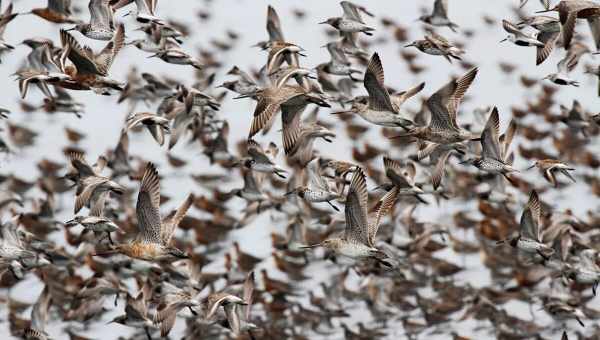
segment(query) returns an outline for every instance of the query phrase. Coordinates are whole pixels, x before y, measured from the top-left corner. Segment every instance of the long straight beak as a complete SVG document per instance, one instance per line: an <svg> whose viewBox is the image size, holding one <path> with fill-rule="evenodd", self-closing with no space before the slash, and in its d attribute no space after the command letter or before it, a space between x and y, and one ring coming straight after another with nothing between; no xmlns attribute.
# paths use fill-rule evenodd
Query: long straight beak
<svg viewBox="0 0 600 340"><path fill-rule="evenodd" d="M416 45L413 43L403 46L406 48L409 47L412 47Z"/></svg>
<svg viewBox="0 0 600 340"><path fill-rule="evenodd" d="M321 245L320 243L312 245L301 246L298 248L303 249L310 249L318 247L322 246Z"/></svg>
<svg viewBox="0 0 600 340"><path fill-rule="evenodd" d="M536 11L535 13L537 14L542 13L546 13L551 12L556 10L552 9L547 9L549 10Z"/></svg>
<svg viewBox="0 0 600 340"><path fill-rule="evenodd" d="M332 112L329 114L342 114L353 113L352 111L349 110L345 111Z"/></svg>
<svg viewBox="0 0 600 340"><path fill-rule="evenodd" d="M498 42L500 43L504 42L508 40L508 38L505 38L500 41Z"/></svg>
<svg viewBox="0 0 600 340"><path fill-rule="evenodd" d="M525 170L529 170L535 167L537 165L534 164L532 165Z"/></svg>
<svg viewBox="0 0 600 340"><path fill-rule="evenodd" d="M232 98L235 99L241 99L251 97L251 94L244 94L240 95L236 97Z"/></svg>
<svg viewBox="0 0 600 340"><path fill-rule="evenodd" d="M326 21L322 21L324 22L320 22L317 24L325 24L329 23Z"/></svg>
<svg viewBox="0 0 600 340"><path fill-rule="evenodd" d="M295 189L286 193L285 194L284 196L288 196L296 193L298 191Z"/></svg>
<svg viewBox="0 0 600 340"><path fill-rule="evenodd" d="M147 58L151 58L159 56L158 55L158 53L154 53L156 54L153 54L147 57Z"/></svg>

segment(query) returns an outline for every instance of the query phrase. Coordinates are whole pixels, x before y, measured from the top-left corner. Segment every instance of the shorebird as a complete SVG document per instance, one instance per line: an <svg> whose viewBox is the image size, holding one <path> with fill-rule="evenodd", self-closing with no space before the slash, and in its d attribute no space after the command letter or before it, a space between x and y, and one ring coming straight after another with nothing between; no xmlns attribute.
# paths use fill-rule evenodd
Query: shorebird
<svg viewBox="0 0 600 340"><path fill-rule="evenodd" d="M189 65L199 70L203 69L204 65L198 60L182 50L178 47L173 47L171 48L163 49L152 55L148 56L148 58L152 58L156 57L166 62L171 64L182 65Z"/></svg>
<svg viewBox="0 0 600 340"><path fill-rule="evenodd" d="M448 0L435 0L433 10L431 14L422 15L419 20L424 22L433 26L442 27L446 27L450 28L454 33L459 26L455 23L449 20L448 15Z"/></svg>
<svg viewBox="0 0 600 340"><path fill-rule="evenodd" d="M273 41L267 45L269 52L267 59L266 70L267 74L270 75L280 68L284 60L289 60L288 64L295 66L293 62L291 62L292 55L307 56L301 52L306 51L301 47L292 43L281 41Z"/></svg>
<svg viewBox="0 0 600 340"><path fill-rule="evenodd" d="M529 26L539 31L535 39L544 44L544 46L536 46L536 65L542 64L549 56L553 50L560 36L561 28L559 20L555 18L547 16L533 16L523 20L516 25L519 30Z"/></svg>
<svg viewBox="0 0 600 340"><path fill-rule="evenodd" d="M285 105L302 105L307 102L314 103L320 106L327 107L331 106L320 98L311 94L301 87L297 86L285 85L289 78L297 75L308 76L312 71L301 68L288 68L273 85L258 90L255 94L259 99L255 109L254 114L248 138L252 138L257 133L265 127L266 127L276 113ZM242 98L248 96L239 96Z"/></svg>
<svg viewBox="0 0 600 340"><path fill-rule="evenodd" d="M542 79L547 79L558 85L569 85L579 87L579 82L573 80L569 77L569 73L575 69L583 55L590 52L588 47L581 43L573 43L569 49L565 57L558 62L557 67L557 72L550 74Z"/></svg>
<svg viewBox="0 0 600 340"><path fill-rule="evenodd" d="M561 25L561 29L564 49L569 50L574 33L577 18L578 19L586 19L588 22L596 48L600 50L600 5L592 1L584 0L562 0L555 6L553 8L542 11L538 11L537 13L541 13L554 11L558 12Z"/></svg>
<svg viewBox="0 0 600 340"><path fill-rule="evenodd" d="M520 228L519 235L515 237L500 241L498 241L498 244L508 243L512 247L527 253L540 255L546 262L554 253L554 249L548 246L542 242L542 227L541 205L537 193L534 189L530 195L529 200L522 213L520 223Z"/></svg>
<svg viewBox="0 0 600 340"><path fill-rule="evenodd" d="M168 286L170 291L165 294L161 297L161 308L155 314L153 319L154 325L160 325L161 337L167 337L175 323L177 314L181 309L188 308L194 316L198 314L192 309L199 306L201 302L194 298L195 293L182 289L176 287L167 282L161 284L163 287Z"/></svg>
<svg viewBox="0 0 600 340"><path fill-rule="evenodd" d="M420 127L411 128L407 133L391 138L413 137L438 144L449 144L458 143L469 140L478 140L481 136L475 136L471 133L459 127L456 121L457 112L464 95L476 77L478 70L477 68L473 68L459 78L452 80L436 92L427 100L426 104L431 114L431 119L428 126Z"/></svg>
<svg viewBox="0 0 600 340"><path fill-rule="evenodd" d="M85 159L83 154L79 152L70 152L68 156L71 169L64 177L74 181L77 189L74 210L75 215L86 205L90 207L91 216L102 216L105 202L108 197L110 192L120 195L126 190L123 186L100 174L106 164L106 160L103 156L99 157L98 161L95 166L90 166Z"/></svg>
<svg viewBox="0 0 600 340"><path fill-rule="evenodd" d="M206 315L206 319L211 319L217 312L219 307L223 306L226 316L227 324L236 337L240 335L243 332L258 328L256 325L250 322L250 312L253 300L253 295L255 283L254 272L252 271L247 275L242 288L242 299L236 296L225 292L214 293L208 296L207 301L208 307L207 305L208 311ZM243 306L244 310L240 310L241 306Z"/></svg>
<svg viewBox="0 0 600 340"><path fill-rule="evenodd" d="M115 26L114 28L113 12L109 4L110 0L90 0L88 6L90 15L90 19L89 23L83 23L75 25L76 26L66 31L74 30L78 31L87 37L91 39L108 41L113 38Z"/></svg>
<svg viewBox="0 0 600 340"><path fill-rule="evenodd" d="M331 201L341 198L341 194L331 189L325 177L321 173L319 165L319 159L315 157L308 165L306 169L309 180L309 186L300 186L287 193L286 196L289 195L294 194L308 202L318 203L319 202L327 202L331 207L337 211L340 209L331 203Z"/></svg>
<svg viewBox="0 0 600 340"><path fill-rule="evenodd" d="M260 211L261 202L269 200L269 196L260 190L259 186L251 170L242 169L242 173L244 181L244 187L240 189L235 189L230 192L230 196L231 195L237 196L246 200L248 205L254 202L258 202L257 211Z"/></svg>
<svg viewBox="0 0 600 340"><path fill-rule="evenodd" d="M508 175L509 173L519 171L514 168L509 160L507 147L501 149L500 141L499 126L500 124L498 111L496 107L494 107L491 112L481 136L482 153L481 157L467 160L461 163L469 163L483 171L504 176L508 181L512 183L512 179ZM511 140L515 133L510 131L505 135L509 135Z"/></svg>
<svg viewBox="0 0 600 340"><path fill-rule="evenodd" d="M61 64L64 68L64 72L69 75L76 84L71 89L77 90L95 88L105 88L107 87L122 90L120 84L114 80L107 78L109 70L117 55L123 46L124 42L124 27L121 23L117 28L112 39L103 49L100 53L94 54L88 46L82 47L70 33L61 29L60 34L61 41L63 48L63 53L61 59ZM65 66L64 58L68 58L72 62L74 66Z"/></svg>
<svg viewBox="0 0 600 340"><path fill-rule="evenodd" d="M274 159L277 155L278 149L274 143L270 143L267 152L257 142L252 139L247 141L247 149L249 157L240 160L239 163L243 165L246 168L258 172L270 174L274 174L281 178L286 179L285 173L288 172L275 163Z"/></svg>
<svg viewBox="0 0 600 340"><path fill-rule="evenodd" d="M405 47L415 47L422 52L431 55L440 55L442 56L452 64L452 58L459 60L462 60L461 55L464 54L464 51L456 47L450 43L447 39L433 31L429 31L425 36L425 39L413 41L411 44L405 45Z"/></svg>
<svg viewBox="0 0 600 340"><path fill-rule="evenodd" d="M562 113L559 119L562 122L567 125L572 132L577 133L581 131L586 138L587 134L586 130L590 125L589 119L581 104L578 100L573 100L572 106L570 109L563 105L560 106L561 112Z"/></svg>
<svg viewBox="0 0 600 340"><path fill-rule="evenodd" d="M356 5L348 1L343 1L339 3L342 7L344 13L342 17L336 17L330 18L318 24L326 24L330 25L336 29L342 34L353 33L364 33L370 37L375 29L366 25L361 17L360 12L364 13L370 16L374 16L364 8Z"/></svg>
<svg viewBox="0 0 600 340"><path fill-rule="evenodd" d="M558 182L556 179L556 173L559 172L567 177L575 183L576 181L568 171L573 171L576 169L569 166L565 163L561 161L553 159L545 159L543 160L538 160L532 165L528 169L536 167L543 173L545 179L549 182L555 187L558 187Z"/></svg>
<svg viewBox="0 0 600 340"><path fill-rule="evenodd" d="M137 297L133 298L129 293L127 294L125 312L124 314L115 317L108 323L115 323L134 328L143 327L148 340L152 339L150 332L150 330L155 328L152 320L152 316L149 314L146 299L143 292L140 292Z"/></svg>
<svg viewBox="0 0 600 340"><path fill-rule="evenodd" d="M343 76L347 76L354 81L353 74L356 73L361 73L361 71L356 69L352 68L351 63L346 55L340 42L331 42L325 45L330 55L330 62L323 64L322 70L329 74Z"/></svg>
<svg viewBox="0 0 600 340"><path fill-rule="evenodd" d="M241 70L235 65L231 70L226 73L229 75L234 75L238 76L238 79L233 81L227 81L217 87L217 88L222 87L244 96L250 96L254 95L259 88L256 80L247 73Z"/></svg>
<svg viewBox="0 0 600 340"><path fill-rule="evenodd" d="M172 262L181 259L189 258L187 254L177 248L170 245L172 237L177 227L186 214L194 199L191 193L181 205L181 206L162 219L159 212L160 204L160 181L157 170L152 163L147 163L142 179L136 207L136 213L138 221L138 234L134 240L128 243L120 244L116 245L114 249L107 253L120 252L130 257L148 261L159 261Z"/></svg>
<svg viewBox="0 0 600 340"><path fill-rule="evenodd" d="M517 26L507 20L503 20L502 23L503 29L509 34L507 37L500 41L501 43L508 40L514 43L515 45L528 47L529 46L536 46L542 48L546 47L544 43L540 41L535 37L522 32Z"/></svg>
<svg viewBox="0 0 600 340"><path fill-rule="evenodd" d="M7 222L2 223L0 231L2 238L0 245L0 278L8 269L17 279L22 279L26 271L33 268L45 266L51 263L43 256L30 249L21 236L19 230L19 214Z"/></svg>
<svg viewBox="0 0 600 340"><path fill-rule="evenodd" d="M28 13L23 14L33 14L51 22L60 24L63 23L68 23L72 24L79 21L71 17L72 14L71 9L71 0L47 0L47 7L43 8L34 8Z"/></svg>
<svg viewBox="0 0 600 340"><path fill-rule="evenodd" d="M573 280L578 283L585 284L592 284L592 289L594 296L596 296L597 288L600 281L600 267L596 264L597 252L593 249L584 249L579 254L579 261L573 266L568 266L566 270L562 274L567 278Z"/></svg>
<svg viewBox="0 0 600 340"><path fill-rule="evenodd" d="M585 325L582 320L582 319L586 317L581 310L566 303L558 301L551 301L544 304L543 309L554 319L558 321L564 322L570 319L575 319L583 328ZM563 328L565 328L563 324Z"/></svg>
<svg viewBox="0 0 600 340"><path fill-rule="evenodd" d="M336 137L335 133L320 125L316 121L316 117L312 117L302 120L302 114L309 102L304 101L296 102L291 101L281 106L282 116L282 141L284 152L288 156L288 160L298 160L302 167L313 158L312 146L316 138L322 138L331 144L332 138Z"/></svg>
<svg viewBox="0 0 600 340"><path fill-rule="evenodd" d="M394 95L390 95L385 87L384 78L384 70L378 54L374 53L371 58L364 76L364 86L369 95L357 97L352 100L352 108L346 111L334 112L333 114L351 113L356 114L368 122L378 125L390 127L401 127L408 130L413 123L408 119L401 117L400 110L403 103L408 99L420 92L424 87L426 83L422 83L412 88Z"/></svg>
<svg viewBox="0 0 600 340"><path fill-rule="evenodd" d="M114 6L115 10L125 6L135 1L136 10L130 11L123 16L131 15L135 17L137 21L143 24L153 23L159 25L165 25L166 23L161 19L155 15L156 5L157 7L158 0L119 0Z"/></svg>
<svg viewBox="0 0 600 340"><path fill-rule="evenodd" d="M107 218L98 216L77 216L70 221L65 222L65 226L68 227L74 226L79 224L83 226L86 230L90 230L94 232L94 234L106 233L107 237L111 244L115 244L114 243L111 237L111 232L122 231L114 222Z"/></svg>
<svg viewBox="0 0 600 340"><path fill-rule="evenodd" d="M165 139L164 135L171 131L169 126L170 120L165 117L160 116L155 113L151 112L140 112L130 115L126 120L126 125L122 133L126 133L137 125L142 124L146 127L153 137L157 143L161 146L164 144Z"/></svg>
<svg viewBox="0 0 600 340"><path fill-rule="evenodd" d="M390 196L406 195L413 196L422 202L424 201L419 195L426 193L422 189L415 184L416 168L412 162L404 165L399 162L388 157L383 157L384 170L386 178L391 182L382 184L377 188L382 188L389 192L394 191Z"/></svg>
<svg viewBox="0 0 600 340"><path fill-rule="evenodd" d="M375 236L383 216L385 216L395 201L390 198L379 204L374 217L370 222L368 219L367 207L368 201L368 195L365 177L362 169L358 168L353 174L347 196L345 205L346 227L342 237L329 238L317 244L301 247L305 249L319 247L323 247L332 251L337 254L351 258L355 260L364 259L373 259L387 267L393 266L386 260L389 259L388 255L375 247Z"/></svg>

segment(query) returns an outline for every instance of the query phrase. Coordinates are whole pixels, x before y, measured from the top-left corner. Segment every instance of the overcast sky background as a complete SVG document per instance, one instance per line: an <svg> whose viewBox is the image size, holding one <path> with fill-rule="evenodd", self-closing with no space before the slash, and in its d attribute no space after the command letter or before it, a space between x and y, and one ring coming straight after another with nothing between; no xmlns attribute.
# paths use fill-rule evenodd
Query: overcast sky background
<svg viewBox="0 0 600 340"><path fill-rule="evenodd" d="M241 38L233 50L223 54L221 61L225 66L217 72L216 85L231 79L224 74L233 64L245 69L260 67L266 60L266 53L250 46L267 37L265 26L267 5L272 4L279 13L286 39L303 47L308 56L300 61L308 68L328 60L327 50L320 47L332 39L324 35L325 27L316 23L342 13L337 1L270 1L246 0L192 1L188 0L164 1L158 3L157 16L189 24L192 32L182 48L195 55L197 47L208 47L211 39L224 39L226 29L237 32ZM450 0L449 16L464 30L474 30L474 36L468 38L445 29L437 30L451 40L466 42L466 59L477 65L480 71L468 94L470 100L460 107L463 113L458 122L470 121L474 108L493 105L499 106L502 131L510 120L510 107L521 105L533 92L525 92L518 82L520 73L539 79L554 71L564 52L557 50L541 67L535 67L535 50L498 42L506 36L500 24L501 18L513 18L512 9L519 1ZM43 158L63 160L62 149L67 143L62 128L68 126L88 134L80 146L86 150L89 161L116 145L126 113L126 105L116 105L116 97L98 96L90 92L70 92L76 99L87 106L81 120L70 114L21 113L17 83L10 77L30 50L21 44L14 52L3 57L0 72L3 101L0 106L11 109L10 121L25 125L39 133L36 146L20 150L0 161L0 174L14 173L30 181L37 177L36 163ZM377 29L371 40L387 39L388 43L371 46L371 52L377 51L382 59L386 76L386 85L401 90L425 81L427 85L421 94L428 97L455 75L465 73L458 63L450 64L442 57L424 56L418 58L418 64L426 66L427 70L417 76L409 73L399 54L403 45L395 41L390 32L381 26L380 18L389 18L410 28L410 40L422 38L421 25L415 22L422 7L432 8L433 1L423 1L354 1L367 7L377 18L366 18L366 22ZM159 164L159 171L164 177L160 189L173 198L163 209L163 213L183 200L191 188L198 194L203 191L182 174L197 174L203 171L220 171L210 167L197 144L190 145L180 142L173 150L174 155L185 158L190 163L181 170L173 170L165 162L166 146L161 148L145 130L142 134L131 135L130 154L142 156ZM112 78L124 81L128 71L133 65L141 72L169 75L191 86L195 70L189 66L169 65L158 59L146 59L146 53L128 45L117 57L110 72ZM266 215L249 226L234 233L229 241L240 240L244 249L264 258L270 255L268 234L273 230L282 231L286 223L273 224ZM58 34L60 26L42 21L30 15L16 17L6 30L5 40L15 45L26 38L36 36L47 37L59 44ZM221 116L229 121L231 128L230 145L247 135L255 103L249 100L233 100L229 93L221 108ZM580 88L561 88L555 109L558 113L558 103L570 106L573 99L578 99L588 110L598 110L596 79L583 75L581 64L572 76L583 84ZM574 185L560 192L553 191L544 198L553 198L558 209L573 208L579 215L596 207L598 202L583 185ZM490 278L477 259L458 258L450 252L442 254L468 268L458 279L483 284ZM350 148L354 142L345 137L342 128L338 126L338 137L333 144L322 144L322 153L343 160L351 160ZM42 287L33 275L7 293L34 302ZM432 222L451 215L454 202L419 208L417 214ZM105 325L101 322L94 325L88 334L107 339L114 338L106 334L128 334L129 330L119 325ZM316 264L306 271L316 277L306 283L306 287L315 287L326 278L325 271L335 267L330 264ZM125 22L128 40L142 36L131 29L137 26L130 17L120 18L127 10L121 10L118 19ZM24 12L44 1L22 0L15 2L15 11ZM510 76L499 71L498 61L505 61L517 66L517 71ZM258 138L262 142L274 141L281 145L281 138L277 126L266 136ZM98 50L105 44L76 34L78 40ZM122 312L122 303L115 309L108 300L105 308L114 309L102 319L107 320ZM72 211L73 193L60 200L67 212ZM59 329L66 325L54 323L48 327L51 335L61 338ZM293 17L292 10L301 7L308 15L303 21ZM529 310L521 305L509 310L527 319ZM360 303L351 312L354 322L364 317ZM490 15L498 21L494 27L483 25L482 15ZM28 94L28 102L39 103L42 97L36 89ZM525 7L529 13L541 9L538 0L533 0ZM467 336L473 323L452 325ZM196 14L201 9L211 14L211 20L202 22ZM388 143L372 128L376 144L383 147ZM88 18L86 1L72 1L83 6L82 20ZM405 105L414 110L418 109L420 101L413 99ZM260 265L272 270L273 276L280 277L268 260ZM580 24L578 30L589 36L587 25ZM399 326L389 337L401 335L403 330ZM184 321L179 318L175 329L180 331ZM0 306L0 318L6 320L5 310ZM582 60L597 63L589 54ZM7 327L6 321L0 321L0 331ZM146 110L141 103L137 111ZM322 112L323 118L333 121ZM522 168L528 164L517 162ZM339 338L340 332L330 338ZM65 220L73 216L64 215ZM398 152L390 149L392 155Z"/></svg>

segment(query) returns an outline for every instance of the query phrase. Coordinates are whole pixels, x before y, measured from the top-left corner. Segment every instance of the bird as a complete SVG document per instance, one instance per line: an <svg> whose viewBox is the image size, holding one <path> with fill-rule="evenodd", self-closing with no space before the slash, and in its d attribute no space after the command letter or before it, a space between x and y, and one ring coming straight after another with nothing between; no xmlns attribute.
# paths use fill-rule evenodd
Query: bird
<svg viewBox="0 0 600 340"><path fill-rule="evenodd" d="M576 182L575 178L568 172L576 170L565 163L559 160L553 159L543 159L541 160L537 160L527 169L531 169L536 166L543 174L544 178L549 182L555 187L557 187L559 183L556 179L556 172L561 173L567 177L573 182Z"/></svg>
<svg viewBox="0 0 600 340"><path fill-rule="evenodd" d="M519 235L510 239L498 241L498 244L508 243L512 247L530 254L536 254L540 256L546 261L554 254L554 249L542 242L542 237L541 206L537 192L532 190L528 201L521 216Z"/></svg>
<svg viewBox="0 0 600 340"><path fill-rule="evenodd" d="M365 24L360 15L360 11L368 15L372 16L364 7L360 7L348 1L344 1L340 2L344 13L342 17L332 17L318 24L327 24L338 30L342 34L361 33L370 36L375 29Z"/></svg>
<svg viewBox="0 0 600 340"><path fill-rule="evenodd" d="M73 66L66 66L63 57L60 64L64 66L64 72L70 76L75 83L72 89L106 88L107 87L122 91L122 88L118 82L108 78L108 73L117 55L123 46L125 33L123 24L117 26L116 30L111 41L100 51L95 55L89 47L82 47L70 33L63 29L60 32L61 43L64 51L63 56L69 59L73 64Z"/></svg>
<svg viewBox="0 0 600 340"><path fill-rule="evenodd" d="M510 163L506 148L501 148L500 141L499 124L500 126L498 108L494 107L491 112L481 136L482 153L481 157L472 159L462 162L471 164L483 171L503 175L509 182L513 182L508 175L513 172L519 172ZM509 130L509 135L511 135Z"/></svg>
<svg viewBox="0 0 600 340"><path fill-rule="evenodd" d="M76 214L85 206L90 206L90 213L94 216L103 216L105 202L111 192L118 195L122 195L126 189L123 186L107 177L101 175L100 173L103 169L106 161L104 157L100 157L96 165L92 167L87 162L83 154L79 152L71 152L68 154L71 170L64 176L74 182L77 188L74 209L74 214Z"/></svg>
<svg viewBox="0 0 600 340"><path fill-rule="evenodd" d="M72 28L65 31L75 30L78 31L88 38L98 40L102 40L106 41L111 40L114 34L114 25L113 12L109 4L110 0L90 0L89 5L90 19L89 23L77 24Z"/></svg>
<svg viewBox="0 0 600 340"><path fill-rule="evenodd" d="M41 8L34 8L29 12L23 14L33 14L46 20L55 23L59 24L64 23L68 23L72 24L79 21L72 17L71 4L71 0L47 0L47 7Z"/></svg>
<svg viewBox="0 0 600 340"><path fill-rule="evenodd" d="M341 198L341 194L331 189L326 179L321 173L319 165L319 159L315 157L308 165L306 169L310 184L309 186L302 186L294 188L293 190L286 193L286 196L292 194L296 195L306 201L315 203L322 202L328 203L334 210L339 211L338 207L331 203L331 201Z"/></svg>
<svg viewBox="0 0 600 340"><path fill-rule="evenodd" d="M123 128L123 133L126 133L130 130L136 126L141 124L145 126L151 134L155 140L160 146L164 145L165 139L164 134L170 132L171 130L169 125L170 121L168 118L160 116L154 113L150 112L138 112L127 117L126 121L126 125L124 129Z"/></svg>
<svg viewBox="0 0 600 340"><path fill-rule="evenodd" d="M516 25L507 20L503 20L502 23L503 29L509 34L507 37L500 41L501 43L508 40L512 42L516 45L525 47L534 46L541 48L545 47L544 43L540 41L535 37L522 32Z"/></svg>
<svg viewBox="0 0 600 340"><path fill-rule="evenodd" d="M253 171L270 174L274 174L281 178L285 179L286 170L279 166L274 162L274 158L277 156L278 150L277 146L273 143L270 143L268 150L266 152L255 140L251 139L247 141L248 147L248 153L249 157L241 160L238 162L245 167Z"/></svg>
<svg viewBox="0 0 600 340"><path fill-rule="evenodd" d="M452 59L462 60L461 54L464 54L464 51L456 47L450 43L447 39L433 31L429 31L424 40L417 40L405 46L405 48L410 47L415 47L422 52L432 55L441 55L452 64Z"/></svg>
<svg viewBox="0 0 600 340"><path fill-rule="evenodd" d="M363 84L369 95L352 98L352 107L350 110L335 112L334 114L352 113L358 115L365 120L373 124L390 127L399 127L407 129L414 123L403 116L400 112L401 107L404 102L418 93L424 88L425 84L422 83L408 90L392 96L385 87L384 80L384 70L379 55L375 52L371 58L365 72Z"/></svg>
<svg viewBox="0 0 600 340"><path fill-rule="evenodd" d="M464 95L474 80L478 72L478 68L474 67L458 79L453 79L437 91L427 100L426 105L431 113L431 121L427 126L421 127L420 126L414 127L404 134L392 138L398 138L413 137L438 144L448 144L459 143L468 140L478 139L481 138L459 127L456 121L457 112Z"/></svg>
<svg viewBox="0 0 600 340"><path fill-rule="evenodd" d="M91 230L95 233L106 233L107 237L111 244L115 244L114 243L111 237L111 232L123 232L114 222L107 218L98 216L80 216L76 216L71 220L65 222L65 226L68 227L80 224L87 230Z"/></svg>
<svg viewBox="0 0 600 340"><path fill-rule="evenodd" d="M433 10L431 14L426 14L419 17L419 20L433 26L442 27L449 27L454 33L459 27L457 24L449 20L448 15L448 0L435 0Z"/></svg>
<svg viewBox="0 0 600 340"><path fill-rule="evenodd" d="M136 207L136 214L138 221L138 233L135 239L127 243L117 244L106 253L118 252L126 255L130 257L147 261L166 261L170 262L182 259L187 259L189 255L177 248L170 245L175 230L183 218L186 214L194 199L193 195L189 195L179 208L162 219L160 216L160 181L157 170L153 164L148 162L145 167L144 173L142 179Z"/></svg>
<svg viewBox="0 0 600 340"><path fill-rule="evenodd" d="M522 29L528 26L532 27L538 31L536 38L538 41L544 44L544 46L536 46L536 66L542 64L550 55L560 37L561 27L558 19L548 16L541 15L539 16L534 16L527 18L516 25L518 29Z"/></svg>
<svg viewBox="0 0 600 340"><path fill-rule="evenodd" d="M373 259L387 267L393 267L389 262L389 256L384 252L375 247L375 236L382 218L389 210L394 201L389 199L382 203L375 214L374 220L370 221L367 213L368 195L365 176L363 171L359 168L354 171L346 198L345 208L346 226L344 233L341 237L329 238L317 244L305 246L301 248L308 249L318 247L323 247L336 253L355 260L364 259Z"/></svg>
<svg viewBox="0 0 600 340"><path fill-rule="evenodd" d="M596 263L597 252L592 249L585 249L580 251L579 256L579 261L573 266L568 265L563 274L565 277L578 283L587 284L592 284L593 295L596 296L597 288L600 281L600 267Z"/></svg>

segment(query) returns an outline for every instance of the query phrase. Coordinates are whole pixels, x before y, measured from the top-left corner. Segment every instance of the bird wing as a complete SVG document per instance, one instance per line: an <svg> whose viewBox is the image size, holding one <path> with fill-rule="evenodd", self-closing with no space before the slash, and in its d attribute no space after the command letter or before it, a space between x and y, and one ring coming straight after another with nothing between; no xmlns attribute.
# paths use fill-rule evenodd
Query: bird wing
<svg viewBox="0 0 600 340"><path fill-rule="evenodd" d="M94 176L98 173L86 162L83 152L74 151L70 151L68 155L69 160L71 165L77 170L80 177L85 177Z"/></svg>
<svg viewBox="0 0 600 340"><path fill-rule="evenodd" d="M378 111L386 111L395 112L388 92L384 84L384 71L378 54L374 53L369 63L364 76L364 86L369 94L369 104L371 109Z"/></svg>
<svg viewBox="0 0 600 340"><path fill-rule="evenodd" d="M187 212L193 203L196 196L190 193L181 205L175 210L174 210L165 217L162 222L161 236L162 244L165 245L169 245L175 230L178 226L181 221L185 216Z"/></svg>
<svg viewBox="0 0 600 340"><path fill-rule="evenodd" d="M514 24L507 20L502 20L502 24L503 28L507 33L515 35L519 35L520 36L524 34L519 30L517 26L514 25Z"/></svg>
<svg viewBox="0 0 600 340"><path fill-rule="evenodd" d="M95 58L95 63L99 71L102 75L106 76L116 56L124 45L124 37L125 37L123 24L119 24L115 33L112 39Z"/></svg>
<svg viewBox="0 0 600 340"><path fill-rule="evenodd" d="M282 132L283 146L286 156L292 150L297 142L301 132L301 126L300 122L302 113L306 107L308 103L304 102L298 105L285 104L281 105L282 117Z"/></svg>
<svg viewBox="0 0 600 340"><path fill-rule="evenodd" d="M268 6L267 22L266 27L267 31L269 35L269 41L285 41L283 34L279 17L276 11L272 6Z"/></svg>
<svg viewBox="0 0 600 340"><path fill-rule="evenodd" d="M408 89L408 90L397 93L393 95L392 96L392 100L395 105L399 108L400 108L403 103L423 90L425 86L425 82L420 83L420 84Z"/></svg>
<svg viewBox="0 0 600 340"><path fill-rule="evenodd" d="M136 213L138 221L138 226L139 232L138 239L147 243L161 243L161 220L159 211L160 203L160 181L157 170L153 164L149 162L146 166L142 179L136 206Z"/></svg>
<svg viewBox="0 0 600 340"><path fill-rule="evenodd" d="M341 1L340 4L344 12L343 17L347 19L359 22L364 24L364 22L361 17L358 9L356 5L348 1Z"/></svg>
<svg viewBox="0 0 600 340"><path fill-rule="evenodd" d="M556 32L549 32L543 31L538 34L537 39L544 44L544 47L536 47L536 65L539 65L545 61L549 56L553 50L556 42L560 35L560 31Z"/></svg>
<svg viewBox="0 0 600 340"><path fill-rule="evenodd" d="M243 172L244 185L244 189L248 191L259 192L260 192L255 178L252 172L253 171L245 170Z"/></svg>
<svg viewBox="0 0 600 340"><path fill-rule="evenodd" d="M345 211L346 225L344 237L348 240L352 240L369 245L368 230L367 209L368 199L368 195L365 177L362 169L358 168L353 174L347 196L345 206Z"/></svg>
<svg viewBox="0 0 600 340"><path fill-rule="evenodd" d="M107 16L108 13L110 13L109 0L90 0L88 7L90 14L90 25L95 28L101 28L110 29L111 16Z"/></svg>
<svg viewBox="0 0 600 340"><path fill-rule="evenodd" d="M403 188L407 188L413 186L409 182L407 178L403 174L403 169L400 163L387 157L383 157L383 159L385 174L392 182L396 186Z"/></svg>
<svg viewBox="0 0 600 340"><path fill-rule="evenodd" d="M242 298L245 304L244 309L244 318L247 322L249 320L251 308L253 300L253 294L255 286L255 278L254 271L251 271L247 276L243 286L243 294Z"/></svg>
<svg viewBox="0 0 600 340"><path fill-rule="evenodd" d="M382 219L392 208L394 205L398 196L399 189L396 185L380 199L376 206L375 215L375 220L369 224L368 230L368 234L369 246L373 247L375 243L375 237Z"/></svg>
<svg viewBox="0 0 600 340"><path fill-rule="evenodd" d="M563 14L563 12L559 12L560 16L560 20L562 25L563 46L567 51L570 46L574 31L577 17L577 11L570 11L570 12Z"/></svg>
<svg viewBox="0 0 600 340"><path fill-rule="evenodd" d="M512 118L511 120L508 127L506 131L501 137L503 145L503 149L502 153L503 161L506 161L508 155L509 155L508 151L511 145L518 128L516 121Z"/></svg>
<svg viewBox="0 0 600 340"><path fill-rule="evenodd" d="M52 297L50 293L49 289L47 285L45 285L37 300L32 309L31 314L31 329L39 331L44 333L46 324L48 317L48 309L49 309Z"/></svg>
<svg viewBox="0 0 600 340"><path fill-rule="evenodd" d="M75 65L78 74L82 75L85 74L94 74L103 75L95 63L92 50L88 46L82 47L72 35L65 30L61 29L60 32L61 43L64 49L68 50L67 58Z"/></svg>
<svg viewBox="0 0 600 340"><path fill-rule="evenodd" d="M257 103L257 105L254 112L254 116L251 124L251 128L249 134L249 138L250 138L263 129L272 118L277 112L280 108L280 101L273 101L272 98L264 96L260 98Z"/></svg>
<svg viewBox="0 0 600 340"><path fill-rule="evenodd" d="M458 108L466 92L474 80L478 72L478 68L474 67L458 79L452 80L428 99L427 104L431 112L431 121L430 125L443 128L447 128L458 129L456 118Z"/></svg>
<svg viewBox="0 0 600 340"><path fill-rule="evenodd" d="M315 158L308 164L307 169L310 183L320 190L325 191L329 191L329 186L325 178L321 174L319 166L319 158Z"/></svg>
<svg viewBox="0 0 600 340"><path fill-rule="evenodd" d="M541 220L541 207L537 192L535 190L531 192L529 200L522 214L520 222L520 236L537 241L541 241L541 230L540 226Z"/></svg>
<svg viewBox="0 0 600 340"><path fill-rule="evenodd" d="M94 192L98 186L108 181L108 179L102 177L92 176L85 179L85 183L78 188L78 192L76 194L76 198L74 208L74 213L77 214L91 199Z"/></svg>
<svg viewBox="0 0 600 340"><path fill-rule="evenodd" d="M445 172L445 166L448 158L451 153L451 150L444 150L439 157L434 169L431 175L431 180L434 190L438 190L437 189L440 185Z"/></svg>
<svg viewBox="0 0 600 340"><path fill-rule="evenodd" d="M434 4L433 15L434 16L445 17L447 18L447 16L448 0L435 0Z"/></svg>
<svg viewBox="0 0 600 340"><path fill-rule="evenodd" d="M501 154L499 142L499 116L498 111L496 107L494 107L491 112L487 122L481 136L482 154L484 158L492 158L499 161L503 161Z"/></svg>

